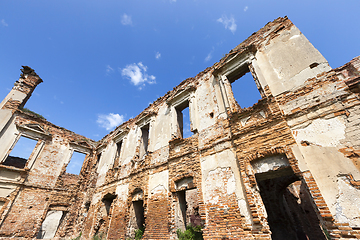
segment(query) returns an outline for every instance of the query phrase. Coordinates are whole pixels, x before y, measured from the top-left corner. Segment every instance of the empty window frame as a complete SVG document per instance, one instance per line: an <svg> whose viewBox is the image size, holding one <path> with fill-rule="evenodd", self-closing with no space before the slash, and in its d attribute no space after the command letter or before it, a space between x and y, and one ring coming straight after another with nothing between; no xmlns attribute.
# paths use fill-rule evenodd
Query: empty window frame
<svg viewBox="0 0 360 240"><path fill-rule="evenodd" d="M189 110L189 101L187 100L175 107L177 118L178 133L181 138L187 138L193 135L193 134L191 131L190 111Z"/></svg>
<svg viewBox="0 0 360 240"><path fill-rule="evenodd" d="M50 239L54 237L57 231L59 226L64 218L65 214L65 211L49 210L45 218L37 235L37 239Z"/></svg>
<svg viewBox="0 0 360 240"><path fill-rule="evenodd" d="M66 172L72 174L79 175L84 161L86 156L86 154L80 152L75 151L74 150L70 160L70 161L66 168Z"/></svg>
<svg viewBox="0 0 360 240"><path fill-rule="evenodd" d="M122 142L123 142L122 140L116 143L116 150L114 162L114 167L118 167L120 164L120 158L122 146Z"/></svg>
<svg viewBox="0 0 360 240"><path fill-rule="evenodd" d="M106 194L103 198L102 201L104 204L106 210L107 216L109 216L111 208L112 205L117 196L117 195L110 194Z"/></svg>
<svg viewBox="0 0 360 240"><path fill-rule="evenodd" d="M102 153L101 152L97 154L97 165L100 161Z"/></svg>
<svg viewBox="0 0 360 240"><path fill-rule="evenodd" d="M132 195L132 199L129 212L129 224L128 233L129 237L134 238L135 236L135 230L138 229L142 229L144 232L145 226L144 204L143 197L143 191L140 189L136 189Z"/></svg>
<svg viewBox="0 0 360 240"><path fill-rule="evenodd" d="M248 65L244 65L235 71L232 72L226 76L228 80L231 84L232 91L235 99L239 105L243 108L251 107L253 105L258 102L261 97L259 90L260 85L258 87L255 79L249 69Z"/></svg>
<svg viewBox="0 0 360 240"><path fill-rule="evenodd" d="M141 128L141 136L140 153L140 159L141 159L145 156L146 156L148 152L149 136L150 124L147 124L142 127Z"/></svg>
<svg viewBox="0 0 360 240"><path fill-rule="evenodd" d="M186 195L185 191L179 191L178 193L177 191L178 203L178 207L179 207L177 216L178 218L178 224L177 224L180 229L185 230L187 221L186 220L186 214L187 206L186 199Z"/></svg>
<svg viewBox="0 0 360 240"><path fill-rule="evenodd" d="M199 205L197 188L194 188L193 177L185 177L175 182L176 190L177 190L176 195L177 200L175 206L175 217L176 227L185 230L186 226L190 224L194 226L200 225L201 223L199 212Z"/></svg>
<svg viewBox="0 0 360 240"><path fill-rule="evenodd" d="M91 205L91 203L92 202L88 201L84 204L84 208L85 210L83 214L84 218L85 216L86 218Z"/></svg>
<svg viewBox="0 0 360 240"><path fill-rule="evenodd" d="M145 222L144 211L144 204L143 200L137 200L139 201L134 201L132 202L135 216L136 220L136 224L138 229L143 229L144 227Z"/></svg>
<svg viewBox="0 0 360 240"><path fill-rule="evenodd" d="M0 210L1 210L3 206L4 206L6 202L4 201L0 201Z"/></svg>
<svg viewBox="0 0 360 240"><path fill-rule="evenodd" d="M199 212L199 208L198 197L197 188L193 189L184 190L176 192L177 197L177 201L176 218L176 223L177 227L183 230L185 230L186 226L190 225L194 226L201 225L201 220Z"/></svg>
<svg viewBox="0 0 360 240"><path fill-rule="evenodd" d="M2 164L8 166L12 166L17 168L21 168L21 169L25 167L27 162L34 150L37 143L37 140L32 139L24 136L20 136L19 140L18 140L13 148L10 153Z"/></svg>

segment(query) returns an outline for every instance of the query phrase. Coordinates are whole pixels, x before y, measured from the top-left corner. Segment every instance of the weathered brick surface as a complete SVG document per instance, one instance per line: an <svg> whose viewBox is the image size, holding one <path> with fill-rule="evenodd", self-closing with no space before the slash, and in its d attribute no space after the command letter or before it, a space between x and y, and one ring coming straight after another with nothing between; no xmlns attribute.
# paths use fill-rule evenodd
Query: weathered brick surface
<svg viewBox="0 0 360 240"><path fill-rule="evenodd" d="M146 223L146 227L144 235L144 239L169 239L169 223L168 219L169 207L169 200L167 196L159 195L149 200L148 204L148 208L147 215L145 223Z"/></svg>
<svg viewBox="0 0 360 240"><path fill-rule="evenodd" d="M121 203L115 203L116 205L114 206L113 213L110 224L107 239L121 239L125 238L126 230L127 226L126 225L126 219L127 213L125 204Z"/></svg>
<svg viewBox="0 0 360 240"><path fill-rule="evenodd" d="M283 63L279 60L264 66L262 62L277 40L291 49L286 36L298 31L288 18L278 18L252 35L213 66L204 70L195 77L186 79L173 89L155 101L135 118L128 120L97 142L57 126L33 114L21 110L35 88L43 80L31 69L25 66L13 89L20 96L24 96L22 100L6 99L0 110L6 115L13 114L0 128L0 148L4 157L9 153L17 135L23 134L38 139L36 146L24 169L0 164L0 186L7 186L0 197L0 238L36 238L48 211L62 211L64 214L54 233L54 239L72 239L82 234L82 239L90 239L96 234L112 239L124 239L134 237L138 218L145 218L145 230L143 239L177 239L176 231L183 222L183 211L186 223L193 221L202 225L204 239L270 239L288 232L300 239L325 239L325 233L330 235L332 239L356 238L360 236L358 217L343 211L341 217L332 210L334 206L357 206L353 199L339 200L345 193L355 197L359 195L360 115L359 86L360 56L339 68L317 71L318 59L297 72L305 72L305 79L298 80L299 76L290 76L287 82L270 74L269 66L279 64L277 70L281 69ZM232 94L231 82L235 76L244 74L243 69L252 73L262 98L250 108L241 108ZM73 150L86 152L86 157L79 175L65 173L69 158ZM178 111L184 104L189 106L192 136L185 139L181 137ZM142 149L145 145L142 135L143 126L150 126L146 154L141 156ZM302 47L308 47L309 54L316 59L321 58L304 39ZM274 223L273 216L277 216L285 225L282 232ZM135 211L135 202L143 204L143 216ZM334 164L329 166L320 161L323 154ZM280 86L297 83L292 87L281 91ZM116 154L118 142L122 140L120 154ZM333 191L330 195L324 187L324 182ZM279 75L293 71L290 66ZM307 60L298 58L296 66ZM272 205L270 199L281 199ZM333 136L326 135L331 130ZM321 175L328 170L328 175Z"/></svg>
<svg viewBox="0 0 360 240"><path fill-rule="evenodd" d="M49 203L48 201L49 191L38 189L26 188L20 191L10 211L4 221L1 228L0 233L0 237L9 237L13 236L27 238L31 238L36 236L41 221L44 217L44 212L47 207Z"/></svg>

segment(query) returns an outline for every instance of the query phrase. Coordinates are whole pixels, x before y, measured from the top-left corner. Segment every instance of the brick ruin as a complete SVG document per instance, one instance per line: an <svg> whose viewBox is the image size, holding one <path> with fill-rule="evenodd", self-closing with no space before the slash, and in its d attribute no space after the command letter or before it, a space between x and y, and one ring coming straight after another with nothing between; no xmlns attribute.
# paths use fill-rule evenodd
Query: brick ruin
<svg viewBox="0 0 360 240"><path fill-rule="evenodd" d="M81 235L81 239L90 239L97 234L107 239L133 239L135 230L144 227L143 239L177 239L176 231L190 224L203 226L203 239L360 239L360 233L360 56L340 67L332 70L327 61L311 44L286 16L270 22L231 51L218 62L192 78L187 79L151 104L137 116L121 125L97 142L57 126L22 108L42 79L30 67L23 67L21 76L0 106L0 238L59 239L72 239ZM232 93L232 84L250 71L262 98L251 107L241 108ZM34 148L28 159L11 155L12 150L22 138L34 140ZM74 152L87 154L78 175L67 173L66 168ZM183 132L183 117L182 110L189 108L192 136L185 138Z"/></svg>

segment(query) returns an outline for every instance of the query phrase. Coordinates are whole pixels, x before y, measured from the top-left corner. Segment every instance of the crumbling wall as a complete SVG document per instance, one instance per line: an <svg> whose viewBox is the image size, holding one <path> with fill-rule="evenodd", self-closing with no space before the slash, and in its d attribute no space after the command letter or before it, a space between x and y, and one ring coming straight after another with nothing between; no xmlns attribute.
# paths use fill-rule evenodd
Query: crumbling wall
<svg viewBox="0 0 360 240"><path fill-rule="evenodd" d="M5 237L39 238L56 236L60 237L71 236L79 232L78 226L72 226L78 220L78 213L81 207L83 195L87 187L80 187L81 184L86 184L92 175L86 174L86 170L90 170L88 164L92 159L93 141L52 124L47 121L40 116L30 112L24 112L22 108L31 95L37 85L43 81L38 76L30 67L23 67L20 79L16 82L14 87L1 104L2 108L0 112L5 113L0 130L0 167L1 171L0 186L2 186L1 199L3 203L1 219L0 236ZM7 161L9 155L19 139L23 136L34 140L36 144L28 159L24 159L24 167ZM66 173L66 168L74 149L86 152L87 156L83 165L83 170L79 176ZM7 112L12 112L10 117L5 116ZM56 218L50 217L56 215Z"/></svg>
<svg viewBox="0 0 360 240"><path fill-rule="evenodd" d="M21 110L35 88L43 80L31 69L25 66L19 80L0 106L0 237L14 237L33 238L37 237L74 238L81 234L81 239L89 239L96 235L111 239L133 238L139 229L144 230L143 239L177 239L177 229L185 230L186 224L202 225L204 239L325 239L329 236L334 239L359 237L359 207L355 199L360 197L359 137L359 85L360 57L332 71L326 60L287 18L277 18L252 35L213 66L186 80L158 99L137 116L120 125L97 143L91 140L54 125L39 117ZM248 72L252 74L262 98L252 107L242 109L233 95L231 84ZM36 145L24 168L3 162L21 135L37 140ZM69 174L65 170L74 150L87 154L80 175ZM189 106L191 137L183 138L181 110Z"/></svg>
<svg viewBox="0 0 360 240"><path fill-rule="evenodd" d="M317 204L323 205L325 200L329 210L323 213L324 217L331 215L340 226L353 226L356 230L359 224L358 220L359 213L358 208L352 199L360 197L356 184L359 179L359 140L357 136L359 132L358 117L355 117L359 108L359 100L355 87L348 83L357 79L359 58L356 58L349 63L341 67L307 80L305 84L278 98L279 103L287 119L293 135L297 143L293 148L299 163L301 171L310 171L324 199L319 200ZM335 229L336 236L344 236L348 234Z"/></svg>

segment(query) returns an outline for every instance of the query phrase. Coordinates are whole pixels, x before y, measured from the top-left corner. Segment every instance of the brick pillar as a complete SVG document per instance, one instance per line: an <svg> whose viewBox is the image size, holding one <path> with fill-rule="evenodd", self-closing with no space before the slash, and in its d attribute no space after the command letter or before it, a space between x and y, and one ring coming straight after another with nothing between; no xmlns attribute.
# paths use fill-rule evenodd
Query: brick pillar
<svg viewBox="0 0 360 240"><path fill-rule="evenodd" d="M169 239L169 221L168 217L169 209L169 203L168 196L164 194L160 194L157 196L149 199L148 206L148 210L146 216L146 226L144 234L143 239Z"/></svg>
<svg viewBox="0 0 360 240"><path fill-rule="evenodd" d="M36 86L42 82L42 79L36 74L34 70L27 66L23 66L20 77L15 83L13 88L0 104L0 133L11 118L13 113L18 109L23 107L27 101L30 97L33 91L35 90Z"/></svg>

